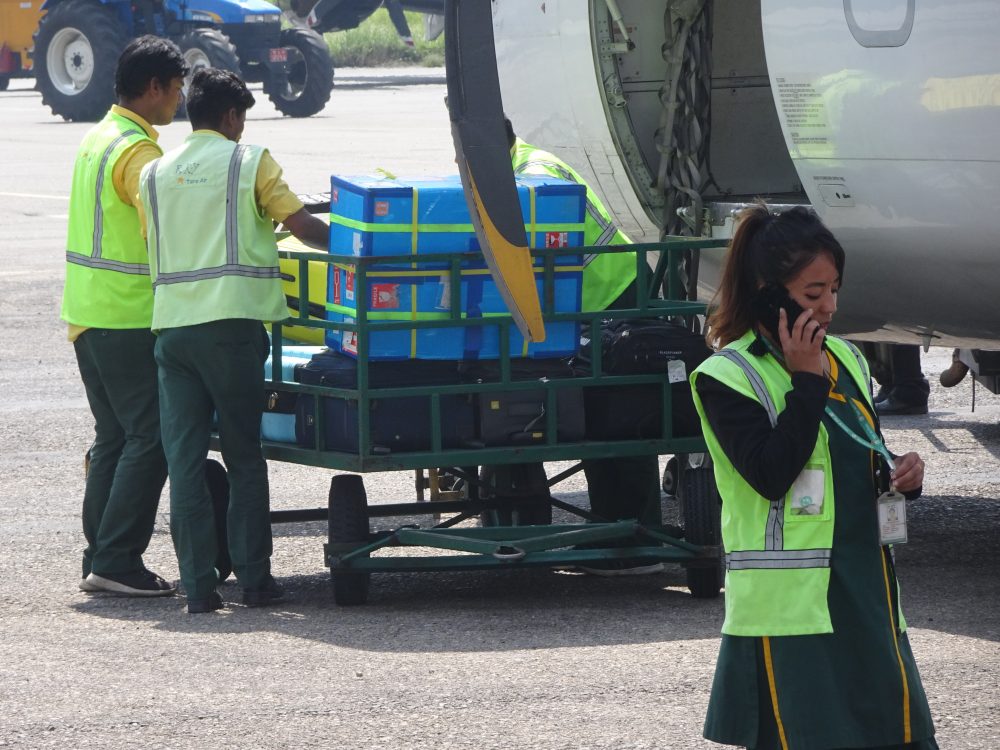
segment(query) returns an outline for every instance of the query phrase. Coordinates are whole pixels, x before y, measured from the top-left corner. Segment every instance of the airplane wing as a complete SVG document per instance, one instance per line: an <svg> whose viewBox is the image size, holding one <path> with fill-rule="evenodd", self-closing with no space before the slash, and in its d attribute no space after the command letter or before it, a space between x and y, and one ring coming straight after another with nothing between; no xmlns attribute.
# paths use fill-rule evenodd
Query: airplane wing
<svg viewBox="0 0 1000 750"><path fill-rule="evenodd" d="M458 165L473 224L490 272L522 335L531 342L545 341L545 332L532 264L516 189L503 117L492 26L492 4L481 0L447 0L445 7L445 35L448 105Z"/></svg>

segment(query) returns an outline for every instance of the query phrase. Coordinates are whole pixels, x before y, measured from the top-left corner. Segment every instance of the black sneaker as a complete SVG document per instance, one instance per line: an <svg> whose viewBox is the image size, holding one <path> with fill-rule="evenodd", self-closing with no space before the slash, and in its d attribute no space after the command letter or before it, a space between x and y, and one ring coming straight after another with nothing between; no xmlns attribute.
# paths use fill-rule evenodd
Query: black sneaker
<svg viewBox="0 0 1000 750"><path fill-rule="evenodd" d="M101 591L111 592L127 596L144 597L171 596L176 592L176 587L151 571L144 570L120 574L109 574L99 575L93 572L88 575L86 582Z"/></svg>
<svg viewBox="0 0 1000 750"><path fill-rule="evenodd" d="M248 588L243 590L243 603L248 607L260 607L285 601L285 590L277 583L273 577L269 575L265 581L261 586L253 588Z"/></svg>
<svg viewBox="0 0 1000 750"><path fill-rule="evenodd" d="M223 601L219 592L213 592L209 597L201 599L188 599L187 606L187 610L189 614L196 614L212 612L223 608Z"/></svg>

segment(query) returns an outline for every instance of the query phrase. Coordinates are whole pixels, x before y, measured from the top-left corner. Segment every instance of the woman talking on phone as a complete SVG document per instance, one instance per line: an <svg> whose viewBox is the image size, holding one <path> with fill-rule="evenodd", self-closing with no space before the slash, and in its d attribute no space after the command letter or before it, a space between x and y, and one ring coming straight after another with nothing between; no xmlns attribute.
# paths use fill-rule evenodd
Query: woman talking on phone
<svg viewBox="0 0 1000 750"><path fill-rule="evenodd" d="M723 635L705 726L706 739L758 750L937 749L929 708L906 635L890 545L905 542L905 500L920 496L925 464L915 452L896 457L885 448L871 401L868 364L852 344L827 334L844 274L844 251L814 213L801 207L775 214L762 203L743 211L730 247L715 304L709 317L707 339L718 351L692 373L691 380L722 503L722 530L727 562Z"/></svg>

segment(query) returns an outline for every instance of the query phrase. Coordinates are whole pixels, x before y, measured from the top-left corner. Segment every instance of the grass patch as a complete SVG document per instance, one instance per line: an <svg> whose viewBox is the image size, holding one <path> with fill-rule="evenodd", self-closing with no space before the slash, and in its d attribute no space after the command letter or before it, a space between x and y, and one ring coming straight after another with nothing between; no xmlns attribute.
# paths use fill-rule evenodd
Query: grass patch
<svg viewBox="0 0 1000 750"><path fill-rule="evenodd" d="M435 67L444 65L444 36L440 36L432 43L423 40L423 14L407 11L406 16L415 44L414 48L406 46L398 36L385 9L380 7L376 12L355 29L324 34L336 67L424 66Z"/></svg>

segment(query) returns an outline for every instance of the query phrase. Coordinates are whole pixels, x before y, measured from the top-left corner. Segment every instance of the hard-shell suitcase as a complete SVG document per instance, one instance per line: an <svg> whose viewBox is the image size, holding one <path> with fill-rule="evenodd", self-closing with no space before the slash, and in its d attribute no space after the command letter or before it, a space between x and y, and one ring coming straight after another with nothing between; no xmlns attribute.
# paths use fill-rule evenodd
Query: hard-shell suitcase
<svg viewBox="0 0 1000 750"><path fill-rule="evenodd" d="M264 365L265 388L261 430L262 439L275 442L296 443L295 416L298 394L290 392L271 382L272 360L270 354ZM282 346L282 368L281 379L286 382L294 382L294 366L308 362L312 356L321 351L321 346Z"/></svg>
<svg viewBox="0 0 1000 750"><path fill-rule="evenodd" d="M689 437L700 435L700 424L691 395L688 374L712 353L701 336L679 325L658 319L614 320L601 328L603 371L610 375L661 374L671 383L672 416L671 421L673 437ZM585 388L586 438L595 440L658 439L663 436L663 394L661 384L618 386L613 385ZM577 357L577 368L589 372L589 363L585 357Z"/></svg>
<svg viewBox="0 0 1000 750"><path fill-rule="evenodd" d="M514 391L491 390L477 394L477 437L486 446L523 445L546 443L547 427L546 411L547 403L546 388ZM560 387L557 393L557 440L562 443L581 441L584 437L583 389L578 387ZM564 360L511 359L511 378L516 381L574 378L574 369ZM487 383L500 379L499 363L463 363L463 381Z"/></svg>
<svg viewBox="0 0 1000 750"><path fill-rule="evenodd" d="M371 402L370 419L372 447L376 453L431 450L431 414L430 397L411 397L375 399ZM459 381L457 362L411 360L403 362L369 362L369 389L453 384ZM359 401L322 396L325 449L355 453L359 452ZM311 361L296 368L296 379L303 384L349 389L357 388L357 360L328 349L313 357ZM477 445L475 434L474 401L471 395L447 395L440 398L442 448L473 447ZM296 409L296 438L300 445L311 448L316 446L316 414L313 395L301 394Z"/></svg>

